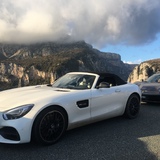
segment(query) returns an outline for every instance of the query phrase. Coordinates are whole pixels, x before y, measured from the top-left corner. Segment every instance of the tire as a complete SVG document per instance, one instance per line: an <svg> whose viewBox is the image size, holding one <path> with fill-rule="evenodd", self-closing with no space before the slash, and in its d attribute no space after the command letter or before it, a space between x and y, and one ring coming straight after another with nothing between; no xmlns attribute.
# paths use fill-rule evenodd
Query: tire
<svg viewBox="0 0 160 160"><path fill-rule="evenodd" d="M37 116L34 122L32 130L32 140L42 145L51 145L57 142L62 136L66 130L68 123L67 119L67 115L63 109L57 106L53 106L45 109Z"/></svg>
<svg viewBox="0 0 160 160"><path fill-rule="evenodd" d="M127 102L126 107L124 114L124 116L130 119L133 119L137 117L139 113L140 107L140 99L138 95L134 94L130 96Z"/></svg>

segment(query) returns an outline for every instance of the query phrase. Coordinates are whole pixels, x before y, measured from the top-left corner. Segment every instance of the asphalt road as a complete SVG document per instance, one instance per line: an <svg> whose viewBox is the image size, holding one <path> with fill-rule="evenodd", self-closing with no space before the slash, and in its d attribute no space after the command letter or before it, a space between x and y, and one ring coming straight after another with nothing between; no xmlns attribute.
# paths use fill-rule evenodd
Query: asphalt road
<svg viewBox="0 0 160 160"><path fill-rule="evenodd" d="M38 146L34 144L29 143L29 144L16 145L12 145L0 144L0 160L156 160L160 159L160 104L152 104L148 105L142 104L140 113L139 117L133 120L129 120L122 117L118 117L93 124L83 127L72 130L67 132L63 138L57 144L50 146Z"/></svg>

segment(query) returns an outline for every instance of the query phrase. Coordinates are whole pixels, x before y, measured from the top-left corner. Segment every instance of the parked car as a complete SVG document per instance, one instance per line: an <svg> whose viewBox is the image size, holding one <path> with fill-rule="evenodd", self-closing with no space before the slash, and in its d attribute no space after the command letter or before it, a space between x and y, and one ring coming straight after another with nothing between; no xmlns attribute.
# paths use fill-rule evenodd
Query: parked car
<svg viewBox="0 0 160 160"><path fill-rule="evenodd" d="M135 82L135 84L136 84L140 87L142 94L142 102L160 102L160 73L155 73L157 74L154 74L151 76L145 81L139 82Z"/></svg>
<svg viewBox="0 0 160 160"><path fill-rule="evenodd" d="M16 144L29 142L33 140L41 144L48 145L53 144L59 140L66 130L69 130L77 127L109 118L123 115L129 118L137 118L140 108L141 93L139 87L134 84L128 84L119 77L113 74L105 73L107 74L102 74L82 72L72 72L63 76L52 85L44 85L24 87L15 89L12 89L0 92L0 142Z"/></svg>

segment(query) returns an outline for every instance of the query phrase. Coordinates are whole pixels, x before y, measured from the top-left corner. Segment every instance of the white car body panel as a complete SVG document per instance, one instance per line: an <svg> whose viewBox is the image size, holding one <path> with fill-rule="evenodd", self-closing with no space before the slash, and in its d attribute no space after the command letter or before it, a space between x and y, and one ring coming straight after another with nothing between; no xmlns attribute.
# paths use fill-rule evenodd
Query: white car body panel
<svg viewBox="0 0 160 160"><path fill-rule="evenodd" d="M49 106L55 105L60 106L66 110L68 117L68 130L86 124L105 119L117 116L123 115L126 105L127 101L129 97L132 93L136 93L140 95L140 91L138 86L133 84L126 84L118 86L107 88L102 88L96 89L95 86L98 78L98 74L93 74L85 73L89 75L94 75L96 76L95 80L91 89L82 90L64 89L49 87L45 85L37 86L23 87L21 88L8 90L0 92L0 128L6 126L10 126L16 129L20 136L20 141L14 141L6 139L0 136L0 142L5 143L23 143L30 142L31 138L32 125L37 115L45 108ZM25 104L34 104L34 107L24 116L18 119L10 120L4 120L2 115L4 111L20 106ZM81 108L77 106L77 101L82 101L87 99L89 102L88 106ZM79 72L76 74L80 74Z"/></svg>
<svg viewBox="0 0 160 160"><path fill-rule="evenodd" d="M123 114L125 107L124 99L125 99L129 98L121 92L122 88L121 90L122 87L112 87L110 88L104 88L97 90L96 88L93 92L92 99L91 103L92 103L91 115L93 118L96 117L98 118L100 115L100 119L103 115L103 117L110 117L118 115ZM116 102L115 100L116 98ZM100 107L97 107L98 106Z"/></svg>

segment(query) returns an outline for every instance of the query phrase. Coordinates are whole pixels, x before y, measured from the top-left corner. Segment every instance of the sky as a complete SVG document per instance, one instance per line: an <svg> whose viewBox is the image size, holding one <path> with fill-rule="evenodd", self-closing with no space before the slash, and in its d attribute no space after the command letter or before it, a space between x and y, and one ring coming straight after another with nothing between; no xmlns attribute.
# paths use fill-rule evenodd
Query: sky
<svg viewBox="0 0 160 160"><path fill-rule="evenodd" d="M0 43L34 43L48 41L56 41L69 36L71 41L76 41L83 40L103 52L111 52L120 54L122 61L129 63L140 63L146 60L160 58L160 0L94 0L52 0L0 0Z"/></svg>
<svg viewBox="0 0 160 160"><path fill-rule="evenodd" d="M149 43L137 46L121 45L108 45L107 47L101 48L101 51L106 52L106 51L120 54L122 59L124 63L135 64L139 64L143 62L148 60L160 58L160 36L157 36L157 38L151 42Z"/></svg>

